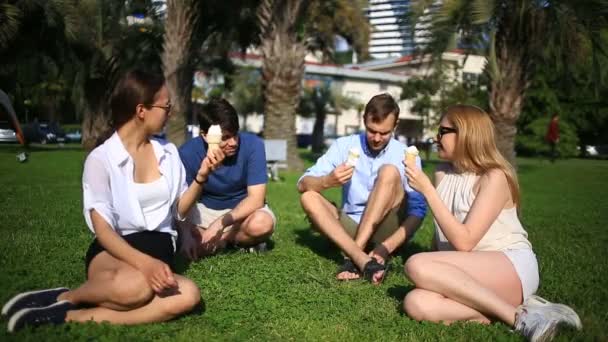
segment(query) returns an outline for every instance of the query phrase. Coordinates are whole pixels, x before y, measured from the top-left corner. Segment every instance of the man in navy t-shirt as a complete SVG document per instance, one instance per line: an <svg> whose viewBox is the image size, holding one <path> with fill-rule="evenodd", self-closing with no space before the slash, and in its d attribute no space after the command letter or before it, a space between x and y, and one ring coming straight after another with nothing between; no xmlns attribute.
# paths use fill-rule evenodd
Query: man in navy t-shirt
<svg viewBox="0 0 608 342"><path fill-rule="evenodd" d="M195 181L203 186L201 197L184 222L180 223L190 227L193 236L182 238L182 252L191 259L216 253L229 244L259 251L266 250L266 242L274 230L276 219L273 213L265 203L267 177L265 152L263 140L253 134L239 131L238 117L236 111L230 103L223 99L213 99L205 106L195 105L200 127L200 136L190 140L179 148L179 154L184 165L188 184ZM211 125L220 125L222 136L219 148L210 150L207 141L207 134ZM221 165L207 174L199 173L200 165L205 162L214 165Z"/></svg>

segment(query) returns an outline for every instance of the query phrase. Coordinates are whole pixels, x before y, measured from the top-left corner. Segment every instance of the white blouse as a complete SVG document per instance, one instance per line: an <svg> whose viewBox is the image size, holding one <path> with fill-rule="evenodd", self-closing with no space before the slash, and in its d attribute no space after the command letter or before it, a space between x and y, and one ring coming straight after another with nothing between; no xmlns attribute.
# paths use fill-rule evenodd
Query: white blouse
<svg viewBox="0 0 608 342"><path fill-rule="evenodd" d="M160 172L165 184L158 183L158 185L168 187L167 199L158 203L153 215L157 218L147 223L145 216L150 216L150 211L145 215L139 200L136 190L137 186L133 178L134 165L133 160L125 148L116 131L111 137L89 154L85 162L82 182L83 186L83 201L85 221L90 230L95 233L90 213L93 209L121 236L143 231L157 231L169 233L174 236L178 235L172 225L172 218L182 221L186 218L177 217L177 201L187 189L185 170L182 163L175 145L166 141L158 139L151 139Z"/></svg>

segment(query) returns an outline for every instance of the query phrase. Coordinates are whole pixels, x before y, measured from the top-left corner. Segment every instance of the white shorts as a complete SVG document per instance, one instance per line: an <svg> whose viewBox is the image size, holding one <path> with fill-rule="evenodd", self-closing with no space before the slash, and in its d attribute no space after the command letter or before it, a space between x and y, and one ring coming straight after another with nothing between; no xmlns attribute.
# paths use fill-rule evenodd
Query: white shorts
<svg viewBox="0 0 608 342"><path fill-rule="evenodd" d="M526 299L537 291L539 284L539 273L537 259L535 254L529 247L524 249L519 249L503 250L502 252L506 255L513 265L520 279L522 287L523 299Z"/></svg>
<svg viewBox="0 0 608 342"><path fill-rule="evenodd" d="M203 229L207 229L212 222L223 215L231 211L233 209L225 209L217 210L206 207L203 203L197 202L195 207L193 206L187 216L186 221L191 223ZM273 223L273 230L275 229L276 223L276 216L268 206L267 203L261 208L256 211L262 211L270 215L272 219ZM224 232L230 231L234 226L229 226L224 228Z"/></svg>

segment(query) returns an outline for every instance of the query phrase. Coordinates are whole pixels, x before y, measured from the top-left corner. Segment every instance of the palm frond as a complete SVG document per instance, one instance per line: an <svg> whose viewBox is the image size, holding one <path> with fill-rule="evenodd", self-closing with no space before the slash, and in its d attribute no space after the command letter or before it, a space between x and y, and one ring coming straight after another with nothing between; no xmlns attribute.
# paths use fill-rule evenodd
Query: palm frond
<svg viewBox="0 0 608 342"><path fill-rule="evenodd" d="M14 39L18 32L20 27L22 17L22 13L19 8L11 4L7 3L2 3L0 6L0 50L3 50L7 48L12 40Z"/></svg>

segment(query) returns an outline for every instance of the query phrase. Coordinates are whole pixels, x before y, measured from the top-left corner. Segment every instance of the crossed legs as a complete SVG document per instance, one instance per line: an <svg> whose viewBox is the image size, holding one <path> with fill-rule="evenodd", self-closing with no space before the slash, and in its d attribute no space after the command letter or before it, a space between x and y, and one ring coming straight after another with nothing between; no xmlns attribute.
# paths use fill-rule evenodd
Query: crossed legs
<svg viewBox="0 0 608 342"><path fill-rule="evenodd" d="M482 323L490 323L492 319L498 319L512 326L515 320L516 307L523 302L521 282L513 266L507 257L501 252L454 252L435 252L421 253L414 255L408 259L405 265L406 276L415 284L416 288L408 293L404 300L404 311L412 318L419 321L427 321L440 322L447 324L457 321L474 321Z"/></svg>
<svg viewBox="0 0 608 342"><path fill-rule="evenodd" d="M377 179L356 233L355 240L348 234L340 222L337 208L333 205L318 192L310 191L304 192L301 196L301 205L315 227L332 240L355 264L361 271L372 258L363 250L378 226L390 210L399 206L404 196L400 175L398 169L391 165L385 165L379 170ZM358 275L347 274L339 275L338 279L350 279Z"/></svg>
<svg viewBox="0 0 608 342"><path fill-rule="evenodd" d="M88 280L78 288L61 294L57 300L67 300L75 304L82 304L97 305L93 308L67 311L66 321L83 321L109 322L115 324L136 324L165 321L190 311L200 302L200 292L197 286L191 280L179 275L174 275L178 285L174 292L161 295L155 294L148 284L143 274L131 266L113 257L105 251L96 256L90 263L88 274Z"/></svg>

